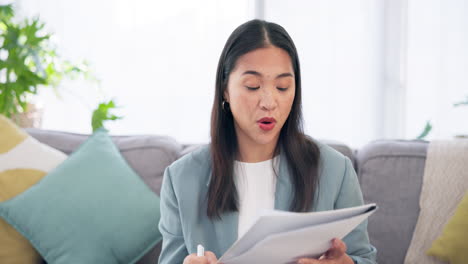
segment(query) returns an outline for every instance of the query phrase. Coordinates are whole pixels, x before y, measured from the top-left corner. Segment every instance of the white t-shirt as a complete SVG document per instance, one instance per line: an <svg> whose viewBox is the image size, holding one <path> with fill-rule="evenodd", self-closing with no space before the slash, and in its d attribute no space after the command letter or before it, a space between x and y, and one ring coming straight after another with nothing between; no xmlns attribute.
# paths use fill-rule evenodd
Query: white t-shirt
<svg viewBox="0 0 468 264"><path fill-rule="evenodd" d="M279 155L274 158L269 160L256 163L249 163L237 161L234 162L234 179L238 193L239 205L238 239L240 238L251 226L263 210L270 210L274 209L276 182L276 175L273 169L273 165L275 169L278 172L279 162Z"/></svg>

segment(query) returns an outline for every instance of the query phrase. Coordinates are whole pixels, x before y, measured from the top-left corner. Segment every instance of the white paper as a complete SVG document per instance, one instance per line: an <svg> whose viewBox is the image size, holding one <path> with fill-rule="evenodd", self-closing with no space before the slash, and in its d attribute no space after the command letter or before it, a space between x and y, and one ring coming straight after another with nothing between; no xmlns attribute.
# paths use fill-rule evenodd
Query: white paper
<svg viewBox="0 0 468 264"><path fill-rule="evenodd" d="M377 209L375 203L361 206L328 211L305 213L297 213L274 210L263 214L252 226L243 237L236 241L232 247L219 259L218 263L228 264L253 263L276 263L281 264L293 262L301 257L318 257L324 253L330 248L332 239L336 237L341 239L349 233Z"/></svg>

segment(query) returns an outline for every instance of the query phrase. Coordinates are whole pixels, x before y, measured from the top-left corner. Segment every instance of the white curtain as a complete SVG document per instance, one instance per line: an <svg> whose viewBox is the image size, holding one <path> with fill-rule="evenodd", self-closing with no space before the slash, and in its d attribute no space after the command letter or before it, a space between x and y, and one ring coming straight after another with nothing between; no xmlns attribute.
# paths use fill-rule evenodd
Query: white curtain
<svg viewBox="0 0 468 264"><path fill-rule="evenodd" d="M302 64L304 99L304 109L307 132L315 137L337 139L357 148L372 140L386 138L415 139L423 130L428 119L434 128L426 139L447 138L468 133L468 106L454 108L453 103L468 99L468 0L300 0L290 1L287 5L281 0L261 0L265 8L264 18L281 24L290 32L297 45Z"/></svg>
<svg viewBox="0 0 468 264"><path fill-rule="evenodd" d="M108 126L113 134L156 134L169 135L184 143L205 143L209 141L209 123L217 62L225 41L234 28L253 17L257 17L282 24L291 35L297 46L302 68L303 104L306 132L315 138L339 140L353 147L359 147L374 139L387 138L414 138L422 131L426 120L431 119L435 128L429 137L449 137L457 133L468 133L468 107L453 108L452 103L462 100L468 93L468 19L467 0L295 0L286 2L281 0L204 1L106 0L97 1L21 0L17 2L22 16L39 14L55 34L60 53L65 57L74 60L88 59L101 82L102 92L97 92L93 84L85 81L67 81L62 84L62 99L56 99L52 92L43 92L40 98L45 108L44 128L84 133L90 133L91 111L99 100L113 98L122 107L116 112L125 118Z"/></svg>
<svg viewBox="0 0 468 264"><path fill-rule="evenodd" d="M382 1L316 0L299 0L291 1L287 4L280 0L268 0L264 2L266 19L281 24L290 34L296 44L299 54L302 70L303 106L306 132L313 137L339 140L354 147L358 147L372 140L381 136L379 120L382 115L380 98L383 82L382 74L383 66L382 42L383 34L383 8Z"/></svg>
<svg viewBox="0 0 468 264"><path fill-rule="evenodd" d="M112 134L146 134L169 135L184 143L194 143L209 142L209 124L217 63L224 44L231 32L239 25L252 17L248 1L226 1L206 0L202 1L182 0L167 1L137 0L128 1L118 0L89 0L71 1L49 0L22 0L18 2L22 16L30 16L38 14L50 30L55 33L58 50L64 57L77 61L85 59L90 62L96 75L101 81L102 92L97 91L94 84L84 81L68 81L63 83L60 88L62 99L57 99L52 91L42 93L40 100L44 105L44 128L84 133L91 133L91 112L100 100L113 98L122 108L115 112L125 118L109 124L109 128Z"/></svg>
<svg viewBox="0 0 468 264"><path fill-rule="evenodd" d="M431 120L434 129L429 135L428 139L445 138L452 138L457 135L468 135L468 106L454 108L453 104L463 100L468 97L468 1L464 0L410 0L408 7L408 38L407 73L407 98L406 102L407 116L405 123L406 136L416 136L424 126L426 120Z"/></svg>

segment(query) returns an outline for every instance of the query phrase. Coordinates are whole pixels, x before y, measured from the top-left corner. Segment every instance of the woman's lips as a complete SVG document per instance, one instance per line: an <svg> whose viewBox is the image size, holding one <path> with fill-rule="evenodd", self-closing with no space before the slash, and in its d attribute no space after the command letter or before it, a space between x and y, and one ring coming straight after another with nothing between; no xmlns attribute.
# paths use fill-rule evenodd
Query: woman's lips
<svg viewBox="0 0 468 264"><path fill-rule="evenodd" d="M274 121L273 123L258 123L260 128L265 131L269 131L273 129L275 125Z"/></svg>
<svg viewBox="0 0 468 264"><path fill-rule="evenodd" d="M273 129L274 128L276 124L276 120L274 118L268 117L264 117L257 121L259 128L265 131L269 131Z"/></svg>

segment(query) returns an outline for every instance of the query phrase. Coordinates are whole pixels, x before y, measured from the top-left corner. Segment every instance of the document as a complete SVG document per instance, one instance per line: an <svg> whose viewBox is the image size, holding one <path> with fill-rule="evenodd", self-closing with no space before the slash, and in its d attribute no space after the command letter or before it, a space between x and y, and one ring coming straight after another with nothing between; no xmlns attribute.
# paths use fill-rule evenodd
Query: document
<svg viewBox="0 0 468 264"><path fill-rule="evenodd" d="M263 213L244 235L233 244L218 261L218 263L229 264L262 263L278 264L293 263L302 257L307 257L318 258L328 250L331 246L331 240L336 237L342 239L368 217L377 210L376 204L368 204L360 206L327 211L303 213L299 213L273 210Z"/></svg>

